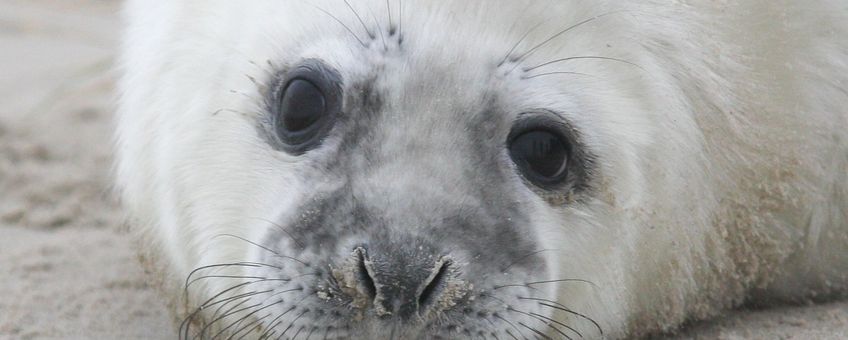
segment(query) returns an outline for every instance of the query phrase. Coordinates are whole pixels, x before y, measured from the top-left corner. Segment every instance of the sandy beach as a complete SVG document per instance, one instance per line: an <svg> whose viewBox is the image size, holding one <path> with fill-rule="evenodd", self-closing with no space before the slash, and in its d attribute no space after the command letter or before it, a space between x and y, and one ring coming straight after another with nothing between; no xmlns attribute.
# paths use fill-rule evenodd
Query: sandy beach
<svg viewBox="0 0 848 340"><path fill-rule="evenodd" d="M0 339L175 339L176 335L166 310L138 264L134 250L122 224L121 213L110 189L111 141L115 81L114 60L120 32L119 1L95 0L56 1L52 0L0 0L0 123L0 275ZM671 339L848 339L848 302L835 302L826 305L797 306L755 311L736 311L716 320L691 325Z"/></svg>

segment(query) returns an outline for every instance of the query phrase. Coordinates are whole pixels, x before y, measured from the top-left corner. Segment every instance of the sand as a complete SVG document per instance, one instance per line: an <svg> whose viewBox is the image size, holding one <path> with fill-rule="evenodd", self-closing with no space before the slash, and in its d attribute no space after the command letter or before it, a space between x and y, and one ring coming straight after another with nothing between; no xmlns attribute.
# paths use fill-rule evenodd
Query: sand
<svg viewBox="0 0 848 340"><path fill-rule="evenodd" d="M161 301L144 276L122 225L119 208L110 192L111 140L115 77L113 66L120 25L117 13L118 1L0 0L0 120L0 294L0 339L175 339L175 332ZM848 339L848 302L814 306L790 307L761 311L736 311L720 319L691 326L675 339Z"/></svg>

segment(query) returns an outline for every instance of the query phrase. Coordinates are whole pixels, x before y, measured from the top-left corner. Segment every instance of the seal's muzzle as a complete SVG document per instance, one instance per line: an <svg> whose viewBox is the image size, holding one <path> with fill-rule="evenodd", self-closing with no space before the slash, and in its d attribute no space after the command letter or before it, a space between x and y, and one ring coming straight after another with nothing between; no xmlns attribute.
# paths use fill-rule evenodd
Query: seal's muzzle
<svg viewBox="0 0 848 340"><path fill-rule="evenodd" d="M343 267L333 270L332 277L339 289L353 301L353 306L368 314L372 314L381 319L399 318L406 321L415 318L423 321L435 312L450 308L460 303L468 288L467 284L456 277L457 267L449 256L436 256L428 248L420 247L409 249L382 249L384 251L368 253L366 246L356 247Z"/></svg>

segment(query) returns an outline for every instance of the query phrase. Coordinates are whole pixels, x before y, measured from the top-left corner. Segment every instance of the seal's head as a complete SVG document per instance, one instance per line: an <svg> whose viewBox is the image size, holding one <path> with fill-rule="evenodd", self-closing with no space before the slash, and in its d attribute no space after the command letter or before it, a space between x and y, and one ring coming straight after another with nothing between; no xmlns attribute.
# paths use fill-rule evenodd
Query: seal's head
<svg viewBox="0 0 848 340"><path fill-rule="evenodd" d="M130 72L125 81L124 108L146 108L142 118L125 109L121 117L122 159L120 170L127 201L137 216L154 216L152 233L166 277L180 277L183 337L256 336L263 338L342 338L353 339L473 338L598 337L615 315L602 307L619 295L600 293L599 279L609 288L618 257L607 226L616 215L606 211L613 203L609 184L623 182L623 190L641 185L633 166L636 148L646 134L640 114L609 115L610 107L629 106L631 96L619 93L637 67L617 58L568 57L587 39L562 40L563 35L586 27L599 18L580 14L545 13L559 5L527 6L533 20L524 22L514 16L524 5L481 6L459 1L438 6L421 2L386 8L382 1L357 2L353 8L329 2L306 3L269 1L246 6L230 3L197 10L214 12L160 34L173 48L150 58L129 57L130 70L161 69L155 81L138 81L149 75ZM141 4L133 10L139 22L158 19ZM146 55L140 49L133 44L127 55ZM642 104L632 103L627 112L640 112ZM156 40L156 32L145 32L144 41ZM558 67L569 60L581 68ZM476 14L455 17L457 10Z"/></svg>

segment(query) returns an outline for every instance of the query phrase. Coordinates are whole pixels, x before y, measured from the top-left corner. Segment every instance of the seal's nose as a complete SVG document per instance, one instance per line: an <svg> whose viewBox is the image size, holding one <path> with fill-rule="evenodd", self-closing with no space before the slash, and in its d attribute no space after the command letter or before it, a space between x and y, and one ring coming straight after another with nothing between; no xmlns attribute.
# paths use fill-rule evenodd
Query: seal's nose
<svg viewBox="0 0 848 340"><path fill-rule="evenodd" d="M372 312L380 318L396 317L407 319L413 316L424 318L432 312L451 308L463 297L469 286L456 277L457 272L456 263L448 256L423 256L419 254L369 254L365 247L357 247L344 267L333 271L333 275L342 291L352 299L352 306L363 309L373 308Z"/></svg>

